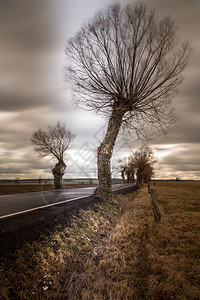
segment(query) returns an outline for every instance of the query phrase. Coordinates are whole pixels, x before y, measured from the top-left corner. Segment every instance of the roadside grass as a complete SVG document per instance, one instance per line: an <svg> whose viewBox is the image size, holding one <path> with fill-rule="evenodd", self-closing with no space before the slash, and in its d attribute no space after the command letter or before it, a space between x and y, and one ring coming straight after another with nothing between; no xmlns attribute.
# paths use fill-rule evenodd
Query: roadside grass
<svg viewBox="0 0 200 300"><path fill-rule="evenodd" d="M115 204L101 202L98 204L94 204L86 210L79 210L79 214L72 218L70 227L66 227L64 230L59 228L48 237L42 236L40 241L25 245L22 249L18 250L12 258L2 258L0 261L0 299L78 299L74 296L74 278L75 274L80 274L84 272L86 262L89 256L92 256L95 246L106 238L116 222L118 218L118 210Z"/></svg>
<svg viewBox="0 0 200 300"><path fill-rule="evenodd" d="M44 299L97 300L170 299L199 299L200 291L200 226L199 222L200 212L200 182L159 182L156 186L158 193L158 200L162 215L161 223L157 225L154 221L150 197L146 187L134 193L125 195L114 195L112 203L103 202L92 206L85 210L80 210L78 215L74 216L71 221L71 226L63 229L59 228L48 237L41 237L41 241L28 244L16 253L15 257L1 259L0 270L1 299Z"/></svg>

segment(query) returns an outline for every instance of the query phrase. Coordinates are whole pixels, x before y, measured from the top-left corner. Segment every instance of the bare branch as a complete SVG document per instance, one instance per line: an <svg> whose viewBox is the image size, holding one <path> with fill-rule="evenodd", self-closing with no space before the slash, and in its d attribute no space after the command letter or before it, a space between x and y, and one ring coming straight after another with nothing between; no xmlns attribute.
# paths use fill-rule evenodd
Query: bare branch
<svg viewBox="0 0 200 300"><path fill-rule="evenodd" d="M130 163L134 165L137 170L137 183L140 187L144 182L147 182L152 179L151 178L154 173L154 167L155 163L159 160L154 156L152 149L148 146L144 145L134 152L130 158Z"/></svg>
<svg viewBox="0 0 200 300"><path fill-rule="evenodd" d="M152 114L156 123L161 125L161 129L168 126L172 119L174 119L173 112L171 108L171 100L176 94L177 88L183 80L182 73L187 63L188 57L190 51L188 43L183 44L178 42L177 35L177 30L171 17L166 17L158 21L153 10L148 9L144 4L138 3L122 8L117 4L113 4L106 10L98 13L93 19L83 26L76 36L69 41L66 49L66 53L68 57L69 63L66 67L66 77L73 89L77 101L85 107L110 116L113 107L117 106L124 109L124 113L123 122L130 126L135 120L135 113L144 114L143 121L147 122L152 121L151 116ZM168 107L164 116L161 112Z"/></svg>
<svg viewBox="0 0 200 300"><path fill-rule="evenodd" d="M31 138L31 142L34 144L36 152L38 153L40 157L43 157L50 156L57 159L58 161L63 159L66 151L70 146L75 136L70 131L66 130L65 126L60 124L60 122L59 122L54 126L49 126L46 130L40 129L39 130L34 132Z"/></svg>
<svg viewBox="0 0 200 300"><path fill-rule="evenodd" d="M75 37L69 40L66 49L68 61L66 68L66 81L72 87L77 104L83 107L100 113L109 118L107 130L105 137L98 149L98 168L99 190L98 195L109 198L111 194L111 182L110 161L115 142L120 129L134 130L138 137L145 140L149 135L159 131L166 132L174 123L176 119L171 101L175 96L183 78L183 72L187 64L190 48L188 44L179 42L176 28L173 20L169 17L158 19L153 11L144 4L136 3L121 7L119 3L114 3L105 10L99 12L95 17L82 27Z"/></svg>

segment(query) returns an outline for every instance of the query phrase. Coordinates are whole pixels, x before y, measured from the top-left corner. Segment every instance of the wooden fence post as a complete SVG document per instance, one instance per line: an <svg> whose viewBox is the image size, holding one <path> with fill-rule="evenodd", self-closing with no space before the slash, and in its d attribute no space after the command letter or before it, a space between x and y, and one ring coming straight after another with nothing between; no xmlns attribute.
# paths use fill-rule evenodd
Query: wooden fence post
<svg viewBox="0 0 200 300"><path fill-rule="evenodd" d="M161 214L158 206L157 199L157 191L153 189L151 189L151 202L154 214L154 221L158 223L160 222L161 218Z"/></svg>
<svg viewBox="0 0 200 300"><path fill-rule="evenodd" d="M150 180L148 183L148 193L150 193L151 195L151 191Z"/></svg>

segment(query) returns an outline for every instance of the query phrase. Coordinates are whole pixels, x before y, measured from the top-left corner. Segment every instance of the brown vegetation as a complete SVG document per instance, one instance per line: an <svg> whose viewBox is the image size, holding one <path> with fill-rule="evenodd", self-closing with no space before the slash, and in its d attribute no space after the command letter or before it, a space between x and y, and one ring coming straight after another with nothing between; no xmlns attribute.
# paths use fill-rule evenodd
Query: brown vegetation
<svg viewBox="0 0 200 300"><path fill-rule="evenodd" d="M199 198L200 186L199 182L159 182L157 186L159 204L162 214L161 224L154 223L153 215L150 198L146 187L138 192L134 199L134 194L114 196L113 203L101 203L85 211L80 211L78 216L73 217L71 226L53 233L50 238L37 243L29 244L16 254L16 258L12 260L4 259L0 264L1 299L75 299L116 300L123 299L127 300L140 299L199 299L200 271L200 234L199 219L200 213Z"/></svg>

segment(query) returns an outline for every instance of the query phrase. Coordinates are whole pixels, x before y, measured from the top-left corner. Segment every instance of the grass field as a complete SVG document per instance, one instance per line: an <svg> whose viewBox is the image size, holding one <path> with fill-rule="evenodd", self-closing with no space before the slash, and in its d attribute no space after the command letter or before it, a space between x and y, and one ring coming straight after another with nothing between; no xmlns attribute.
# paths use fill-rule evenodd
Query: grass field
<svg viewBox="0 0 200 300"><path fill-rule="evenodd" d="M200 182L158 182L156 186L158 193L158 200L162 215L160 224L154 223L150 197L146 187L133 194L123 195L114 195L112 203L101 203L81 211L71 221L71 226L61 230L59 228L48 237L41 238L39 242L28 244L17 252L14 257L1 259L0 267L1 299L71 299L95 300L172 299L199 299L200 289Z"/></svg>

